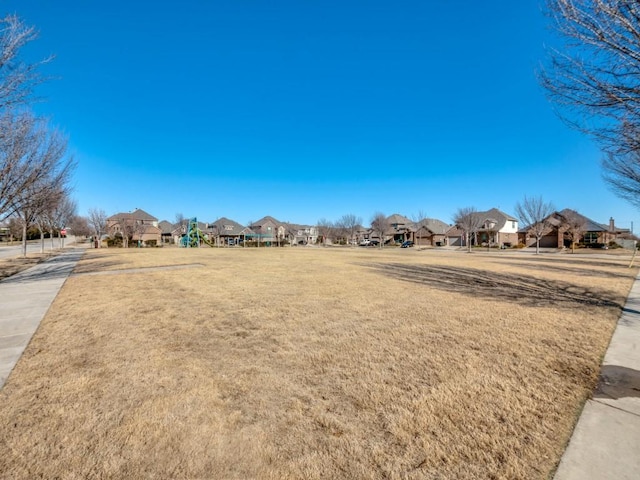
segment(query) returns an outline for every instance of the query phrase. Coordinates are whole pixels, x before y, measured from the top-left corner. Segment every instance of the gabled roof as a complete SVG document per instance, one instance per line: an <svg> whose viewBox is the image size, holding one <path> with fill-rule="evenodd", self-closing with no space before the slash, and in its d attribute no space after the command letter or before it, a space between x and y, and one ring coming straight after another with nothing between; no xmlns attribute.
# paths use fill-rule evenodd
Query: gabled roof
<svg viewBox="0 0 640 480"><path fill-rule="evenodd" d="M414 225L417 230L424 228L432 233L437 235L441 234L445 234L450 227L450 225L442 221L437 219L428 218L422 220Z"/></svg>
<svg viewBox="0 0 640 480"><path fill-rule="evenodd" d="M241 235L245 230L247 228L237 222L236 222L225 217L221 217L209 225L211 230L211 226L215 226L214 233L221 235Z"/></svg>
<svg viewBox="0 0 640 480"><path fill-rule="evenodd" d="M282 225L283 223L271 216L266 216L256 221L252 222L250 226L260 226L266 223L270 222L278 226Z"/></svg>
<svg viewBox="0 0 640 480"><path fill-rule="evenodd" d="M140 209L136 209L135 211L131 212L119 212L106 219L111 221L123 218L126 218L136 220L149 221L153 222L158 220L157 218L152 216L146 212Z"/></svg>
<svg viewBox="0 0 640 480"><path fill-rule="evenodd" d="M303 231L310 230L317 228L315 226L298 224L288 223L286 223L282 225L284 225L289 234L293 235L297 235L298 230L299 231Z"/></svg>
<svg viewBox="0 0 640 480"><path fill-rule="evenodd" d="M574 215L582 221L584 222L584 230L588 232L603 232L608 231L608 227L602 225L582 215L574 210L568 208L556 213L563 218Z"/></svg>
<svg viewBox="0 0 640 480"><path fill-rule="evenodd" d="M175 228L177 226L165 220L159 222L158 226L162 231L163 234L171 234Z"/></svg>
<svg viewBox="0 0 640 480"><path fill-rule="evenodd" d="M149 221L157 221L159 220L155 217L144 211L140 209L136 209L132 214L132 215L135 219Z"/></svg>
<svg viewBox="0 0 640 480"><path fill-rule="evenodd" d="M162 233L161 229L152 225L147 224L141 226L143 227L138 230L144 234L158 234Z"/></svg>
<svg viewBox="0 0 640 480"><path fill-rule="evenodd" d="M133 217L131 213L127 212L119 212L107 218L107 221L116 221L122 219L133 219Z"/></svg>
<svg viewBox="0 0 640 480"><path fill-rule="evenodd" d="M392 225L398 224L401 225L409 225L413 224L413 222L407 218L399 214L392 214L386 219L389 224Z"/></svg>
<svg viewBox="0 0 640 480"><path fill-rule="evenodd" d="M584 222L584 232L603 232L608 231L608 227L598 223L582 215L574 210L566 208L559 212L554 212L545 219L548 225L550 225L555 228L561 228L567 216L575 215ZM518 229L518 233L526 233L531 229L531 224Z"/></svg>
<svg viewBox="0 0 640 480"><path fill-rule="evenodd" d="M452 225L446 230L445 235L448 237L453 237L462 236L464 235L464 231L456 225Z"/></svg>
<svg viewBox="0 0 640 480"><path fill-rule="evenodd" d="M495 221L497 230L499 230L503 228L508 221L512 221L518 222L518 219L503 212L496 208L493 208L489 210L484 212L477 212L486 220L491 220Z"/></svg>

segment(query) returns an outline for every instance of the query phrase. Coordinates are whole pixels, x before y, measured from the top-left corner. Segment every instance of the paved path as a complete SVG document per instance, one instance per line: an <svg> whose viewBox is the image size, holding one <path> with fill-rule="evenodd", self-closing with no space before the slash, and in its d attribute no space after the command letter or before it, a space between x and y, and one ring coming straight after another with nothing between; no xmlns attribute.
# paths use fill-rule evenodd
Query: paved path
<svg viewBox="0 0 640 480"><path fill-rule="evenodd" d="M64 250L61 254L4 280L0 282L0 387L1 389L62 286L84 252L86 248L70 248Z"/></svg>
<svg viewBox="0 0 640 480"><path fill-rule="evenodd" d="M64 248L68 248L77 241L74 236L67 236L63 242L58 238L54 238L52 244L51 239L47 238L43 245L40 240L34 241L29 241L27 244L27 253L40 253L44 245L44 252L49 252L61 248L61 242L64 243ZM0 258L7 258L16 257L22 255L22 244L18 242L14 242L12 245L0 244Z"/></svg>
<svg viewBox="0 0 640 480"><path fill-rule="evenodd" d="M592 398L587 401L555 476L555 480L582 480L597 479L636 480L640 478L640 276L638 276L632 288L602 364L600 383Z"/></svg>

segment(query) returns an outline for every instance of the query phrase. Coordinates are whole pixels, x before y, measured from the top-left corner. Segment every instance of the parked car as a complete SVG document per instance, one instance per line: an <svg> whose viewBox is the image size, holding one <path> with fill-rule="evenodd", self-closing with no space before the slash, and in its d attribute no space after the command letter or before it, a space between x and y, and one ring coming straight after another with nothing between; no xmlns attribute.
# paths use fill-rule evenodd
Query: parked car
<svg viewBox="0 0 640 480"><path fill-rule="evenodd" d="M377 240L362 240L359 244L359 246L370 246L368 247L378 246L380 242Z"/></svg>
<svg viewBox="0 0 640 480"><path fill-rule="evenodd" d="M414 242L412 241L406 241L402 243L401 248L405 248L412 247L414 246Z"/></svg>

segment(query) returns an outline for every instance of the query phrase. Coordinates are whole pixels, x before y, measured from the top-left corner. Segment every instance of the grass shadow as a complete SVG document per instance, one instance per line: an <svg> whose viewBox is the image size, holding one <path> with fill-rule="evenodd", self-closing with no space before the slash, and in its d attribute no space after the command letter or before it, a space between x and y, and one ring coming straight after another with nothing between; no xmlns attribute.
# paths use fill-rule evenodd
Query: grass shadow
<svg viewBox="0 0 640 480"><path fill-rule="evenodd" d="M629 274L598 270L594 270L592 264L582 264L582 268L559 265L556 263L538 264L535 262L509 262L510 265L534 270L552 272L561 272L583 276L587 276L607 278L629 278ZM615 265L609 265L610 267Z"/></svg>
<svg viewBox="0 0 640 480"><path fill-rule="evenodd" d="M491 271L457 267L397 264L376 264L364 264L386 276L396 279L428 286L438 289L474 297L493 298L528 306L551 306L573 308L579 305L587 306L622 307L622 305L614 300L608 292L588 289L571 283L504 273L496 273Z"/></svg>

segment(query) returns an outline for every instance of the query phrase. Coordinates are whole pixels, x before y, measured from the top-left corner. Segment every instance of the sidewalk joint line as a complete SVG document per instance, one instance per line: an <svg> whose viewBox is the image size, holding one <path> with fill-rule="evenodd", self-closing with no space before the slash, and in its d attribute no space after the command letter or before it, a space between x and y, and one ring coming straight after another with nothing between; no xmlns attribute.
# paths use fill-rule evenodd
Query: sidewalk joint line
<svg viewBox="0 0 640 480"><path fill-rule="evenodd" d="M626 410L626 409L600 401L597 399L591 398L592 401L601 405L609 407L626 413L640 418L640 414Z"/></svg>

